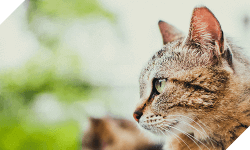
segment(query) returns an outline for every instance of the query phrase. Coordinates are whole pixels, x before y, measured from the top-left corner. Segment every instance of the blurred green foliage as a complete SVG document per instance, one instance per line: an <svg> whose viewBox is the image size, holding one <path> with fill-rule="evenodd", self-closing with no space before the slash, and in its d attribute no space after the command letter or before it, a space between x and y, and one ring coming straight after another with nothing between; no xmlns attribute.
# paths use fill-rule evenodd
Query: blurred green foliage
<svg viewBox="0 0 250 150"><path fill-rule="evenodd" d="M26 63L25 67L12 70L8 71L0 75L0 81L1 85L2 93L10 93L12 97L18 98L23 101L24 104L28 104L29 102L34 100L34 98L37 94L46 93L51 93L57 96L58 99L65 102L73 102L79 100L86 100L88 97L92 87L89 83L81 79L80 71L81 67L78 56L72 53L70 54L64 52L68 51L61 51L61 53L47 53L43 50ZM2 94L2 98L6 97Z"/></svg>
<svg viewBox="0 0 250 150"><path fill-rule="evenodd" d="M64 103L68 103L81 100L88 100L89 94L91 92L92 88L91 84L83 80L80 75L80 64L78 56L70 51L70 55L67 50L61 50L60 53L52 52L47 50L43 50L28 61L24 67L10 70L0 74L0 83L1 87L0 100L0 117L1 121L0 126L0 149L6 150L19 149L73 149L80 149L80 130L77 122L67 121L54 124L41 124L41 122L37 120L35 114L29 114L31 104L35 99L37 95L45 93L50 93L56 96L58 100L62 101ZM31 122L26 116L34 118Z"/></svg>
<svg viewBox="0 0 250 150"><path fill-rule="evenodd" d="M28 121L24 119L17 119L13 117L1 115L0 134L0 149L3 150L60 150L65 150L63 149L71 150L80 149L79 138L80 140L79 126L76 121L69 121L59 122L55 124L45 124L37 122Z"/></svg>
<svg viewBox="0 0 250 150"><path fill-rule="evenodd" d="M39 40L41 49L23 66L19 68L10 69L4 72L0 72L0 139L0 150L7 150L39 149L48 150L53 149L57 150L66 149L68 150L81 149L80 127L77 121L72 121L71 119L52 123L45 123L38 119L32 108L32 104L38 95L46 93L53 94L61 103L68 104L77 101L87 101L93 88L91 84L87 82L86 76L82 77L82 72L83 66L81 66L79 55L73 50L64 46L60 45L59 37L51 37L50 33L45 33L40 36L34 31L38 30L33 30ZM87 18L107 19L114 22L114 15L103 8L97 0L30 0L28 15L28 20L30 24L32 24L32 20L41 16L45 16L51 18L55 18L67 22L67 19L82 18ZM36 28L35 24L31 29Z"/></svg>
<svg viewBox="0 0 250 150"><path fill-rule="evenodd" d="M63 19L67 19L88 17L90 16L93 18L106 18L110 20L110 21L114 21L114 15L103 7L101 5L97 0L30 0L30 6L31 4L29 16L31 20L37 13L41 13L43 14L51 17L55 17Z"/></svg>

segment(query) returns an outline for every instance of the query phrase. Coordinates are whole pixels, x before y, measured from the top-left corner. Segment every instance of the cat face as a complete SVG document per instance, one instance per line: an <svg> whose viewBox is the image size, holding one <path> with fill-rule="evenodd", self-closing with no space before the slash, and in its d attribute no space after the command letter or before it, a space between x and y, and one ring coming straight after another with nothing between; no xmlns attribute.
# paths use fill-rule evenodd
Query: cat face
<svg viewBox="0 0 250 150"><path fill-rule="evenodd" d="M141 101L138 105L134 114L135 120L143 127L153 132L162 134L191 133L204 138L209 135L199 130L204 130L204 125L208 128L215 126L214 121L216 117L220 118L224 113L218 114L221 110L221 108L226 106L228 100L226 96L229 91L229 84L231 84L231 76L234 72L234 67L232 61L232 54L230 48L225 39L219 23L212 13L206 7L194 8L191 20L189 33L186 37L179 31L172 26L162 21L158 22L162 34L164 47L154 55L143 69L140 76L140 97ZM211 119L210 115L214 118Z"/></svg>

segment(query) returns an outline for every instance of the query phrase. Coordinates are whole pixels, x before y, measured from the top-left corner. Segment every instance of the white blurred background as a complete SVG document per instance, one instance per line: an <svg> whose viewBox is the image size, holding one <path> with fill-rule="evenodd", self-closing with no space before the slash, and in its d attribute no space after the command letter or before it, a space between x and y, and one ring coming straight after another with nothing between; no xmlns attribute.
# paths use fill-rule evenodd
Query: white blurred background
<svg viewBox="0 0 250 150"><path fill-rule="evenodd" d="M141 69L153 53L161 49L162 41L158 26L158 21L163 20L173 25L187 34L192 11L195 6L205 5L213 12L219 21L226 36L233 37L235 43L244 48L247 52L250 51L250 0L244 0L203 1L195 0L186 1L174 0L157 0L151 1L139 0L135 1L129 0L124 1L120 0L100 0L101 4L107 9L116 15L116 26L105 19L88 20L84 19L73 19L63 25L61 20L52 20L43 16L37 17L32 24L36 27L36 34L47 34L51 36L59 36L60 44L73 49L78 53L81 59L81 63L85 64L81 71L83 77L87 75L90 82L97 88L106 85L105 89L108 94L100 95L93 95L92 100L83 103L78 102L69 106L64 106L51 95L44 95L37 98L34 108L40 116L54 120L60 119L68 115L79 120L84 125L86 120L81 120L79 113L83 109L93 116L101 116L110 113L132 119L132 114L136 104L139 100L139 89L138 78ZM25 64L28 60L38 52L41 47L36 35L29 28L27 17L27 13L28 1L25 1L11 16L0 25L0 71L4 71L10 68L18 68ZM112 99L112 101L105 101L108 99Z"/></svg>

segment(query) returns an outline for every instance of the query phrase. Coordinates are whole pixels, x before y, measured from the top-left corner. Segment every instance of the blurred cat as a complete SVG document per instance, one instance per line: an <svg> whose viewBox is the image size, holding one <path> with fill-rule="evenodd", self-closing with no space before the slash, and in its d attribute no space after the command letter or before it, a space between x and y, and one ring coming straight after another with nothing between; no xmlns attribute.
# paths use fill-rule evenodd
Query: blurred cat
<svg viewBox="0 0 250 150"><path fill-rule="evenodd" d="M119 119L108 117L107 117L99 119L95 118L91 118L89 119L90 123L90 127L86 133L84 133L84 135L82 143L82 150L160 150L162 149L162 145L153 143L150 139L143 135L143 133L137 128L136 124L128 120L124 119Z"/></svg>
<svg viewBox="0 0 250 150"><path fill-rule="evenodd" d="M230 146L247 128L250 124L250 67L248 59L242 54L241 49L235 46L225 37L218 21L211 11L205 7L198 7L193 10L188 36L184 36L181 32L171 25L163 21L159 21L159 25L165 46L152 57L142 71L139 79L140 85L140 97L141 101L138 105L134 113L135 120L144 128L152 132L159 134L165 134L171 136L172 140L168 142L164 148L168 150L204 150L208 149L212 150L224 150Z"/></svg>

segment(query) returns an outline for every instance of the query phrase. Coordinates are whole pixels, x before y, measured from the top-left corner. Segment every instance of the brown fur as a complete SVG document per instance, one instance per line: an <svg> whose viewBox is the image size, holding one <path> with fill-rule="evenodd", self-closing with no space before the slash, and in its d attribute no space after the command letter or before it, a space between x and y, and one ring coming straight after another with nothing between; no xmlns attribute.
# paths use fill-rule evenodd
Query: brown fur
<svg viewBox="0 0 250 150"><path fill-rule="evenodd" d="M119 119L108 117L104 117L106 118L99 118L101 119L94 118L90 118L90 127L84 134L82 144L82 150L159 150L163 147L160 144L158 145L142 134L142 132L138 129L134 123L128 120L124 119Z"/></svg>
<svg viewBox="0 0 250 150"><path fill-rule="evenodd" d="M219 23L212 13L206 7L194 8L190 25L189 33L187 37L180 37L174 34L167 39L165 33L171 33L171 31L164 32L170 28L164 28L160 27L161 32L165 38L162 42L166 44L161 50L156 53L141 72L140 80L140 95L141 101L138 105L134 115L135 120L137 120L142 127L156 133L161 134L171 135L172 139L166 147L168 149L180 150L185 149L200 150L198 149L224 150L230 146L237 138L250 124L250 81L249 79L250 67L249 63L242 53L240 49L233 45L229 40L225 38ZM165 78L167 82L162 93L158 92L155 87L156 80ZM164 24L161 20L159 24ZM177 29L174 29L175 34Z"/></svg>

